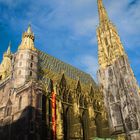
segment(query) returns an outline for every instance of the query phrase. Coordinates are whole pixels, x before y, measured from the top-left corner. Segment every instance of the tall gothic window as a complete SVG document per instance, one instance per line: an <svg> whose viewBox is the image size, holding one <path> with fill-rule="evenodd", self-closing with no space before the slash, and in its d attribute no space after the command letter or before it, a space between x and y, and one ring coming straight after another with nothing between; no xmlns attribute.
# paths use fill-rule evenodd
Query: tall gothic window
<svg viewBox="0 0 140 140"><path fill-rule="evenodd" d="M122 121L120 109L118 105L117 105L114 107L115 111L114 109L115 113L116 121L118 125L123 123L122 122Z"/></svg>
<svg viewBox="0 0 140 140"><path fill-rule="evenodd" d="M22 97L20 95L19 102L19 111L21 109L22 103Z"/></svg>
<svg viewBox="0 0 140 140"><path fill-rule="evenodd" d="M32 71L30 71L30 76L32 76Z"/></svg>
<svg viewBox="0 0 140 140"><path fill-rule="evenodd" d="M12 106L7 106L5 113L5 116L10 116L12 112Z"/></svg>
<svg viewBox="0 0 140 140"><path fill-rule="evenodd" d="M112 114L114 117L115 126L123 124L122 123L122 117L120 116L122 116L120 107L118 106L120 105L115 104L111 107L113 114Z"/></svg>
<svg viewBox="0 0 140 140"><path fill-rule="evenodd" d="M36 97L36 104L37 108L41 108L42 106L42 100L40 99L42 99L40 94L39 93Z"/></svg>
<svg viewBox="0 0 140 140"><path fill-rule="evenodd" d="M35 59L34 58L32 54L31 56L31 60Z"/></svg>

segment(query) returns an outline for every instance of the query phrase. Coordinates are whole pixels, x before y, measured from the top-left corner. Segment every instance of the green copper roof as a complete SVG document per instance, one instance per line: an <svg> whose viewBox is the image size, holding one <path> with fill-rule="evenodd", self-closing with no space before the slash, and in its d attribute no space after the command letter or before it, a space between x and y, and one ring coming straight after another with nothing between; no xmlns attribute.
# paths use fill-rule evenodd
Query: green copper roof
<svg viewBox="0 0 140 140"><path fill-rule="evenodd" d="M43 52L39 51L39 64L41 67L41 68L45 69L49 69L50 71L54 71L56 73L60 73L64 72L66 76L74 80L78 80L79 79L81 83L86 84L95 84L95 83L91 76L88 74L68 64L63 62L62 61L55 58L54 57L47 54Z"/></svg>

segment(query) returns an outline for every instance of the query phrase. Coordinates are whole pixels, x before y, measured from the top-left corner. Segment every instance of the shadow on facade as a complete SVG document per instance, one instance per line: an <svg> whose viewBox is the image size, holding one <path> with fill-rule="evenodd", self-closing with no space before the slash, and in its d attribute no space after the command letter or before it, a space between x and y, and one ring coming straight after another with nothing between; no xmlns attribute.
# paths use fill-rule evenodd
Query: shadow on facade
<svg viewBox="0 0 140 140"><path fill-rule="evenodd" d="M41 111L36 109L32 107L28 107L24 109L21 114L15 122L14 120L18 115L19 114L12 116L8 116L4 118L2 125L1 123L0 132L0 140L51 140L52 138L52 131L50 126L46 119L46 112L43 112L41 115Z"/></svg>

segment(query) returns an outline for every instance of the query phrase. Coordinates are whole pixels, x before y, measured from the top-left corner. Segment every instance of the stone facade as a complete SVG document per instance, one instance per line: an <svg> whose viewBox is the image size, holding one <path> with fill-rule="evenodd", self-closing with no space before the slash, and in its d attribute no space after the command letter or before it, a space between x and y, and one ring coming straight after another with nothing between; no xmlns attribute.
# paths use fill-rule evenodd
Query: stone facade
<svg viewBox="0 0 140 140"><path fill-rule="evenodd" d="M140 108L139 110L140 101L139 88L136 80L128 60L128 58L123 48L123 46L121 42L116 28L109 19L106 11L103 5L102 0L98 0L98 4L99 18L100 21L99 26L97 29L98 47L98 52L99 64L100 66L98 71L98 75L99 83L102 88L102 89L104 96L105 104L108 110L109 123L110 127L110 134L116 136L118 136L124 134L127 139L132 140L139 140L140 134Z"/></svg>
<svg viewBox="0 0 140 140"><path fill-rule="evenodd" d="M12 54L10 50L10 45L7 51L3 56L3 60L0 66L0 111L0 140L50 140L54 139L61 140L71 140L75 139L80 140L88 140L94 137L108 137L109 135L108 123L106 115L107 113L104 104L103 97L102 93L99 88L89 74L87 74L55 58L36 49L34 45L34 35L32 31L30 25L27 31L23 35L21 44L20 44L16 53Z"/></svg>

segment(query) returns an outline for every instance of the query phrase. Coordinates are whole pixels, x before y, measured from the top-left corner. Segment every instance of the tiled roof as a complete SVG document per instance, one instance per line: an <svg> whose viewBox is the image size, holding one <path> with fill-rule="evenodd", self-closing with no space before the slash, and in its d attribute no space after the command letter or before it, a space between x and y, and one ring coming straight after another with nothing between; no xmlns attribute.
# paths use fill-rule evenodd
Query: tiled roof
<svg viewBox="0 0 140 140"><path fill-rule="evenodd" d="M64 72L66 76L74 80L78 80L79 79L81 83L86 84L95 84L95 83L91 76L88 74L68 64L63 62L60 60L43 52L39 51L39 64L41 68L46 69L52 71L56 73L60 73Z"/></svg>

